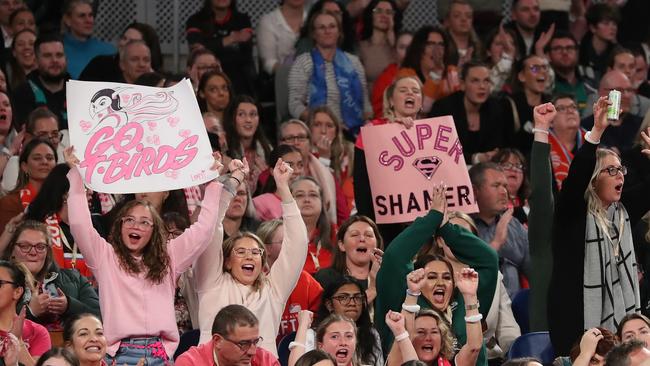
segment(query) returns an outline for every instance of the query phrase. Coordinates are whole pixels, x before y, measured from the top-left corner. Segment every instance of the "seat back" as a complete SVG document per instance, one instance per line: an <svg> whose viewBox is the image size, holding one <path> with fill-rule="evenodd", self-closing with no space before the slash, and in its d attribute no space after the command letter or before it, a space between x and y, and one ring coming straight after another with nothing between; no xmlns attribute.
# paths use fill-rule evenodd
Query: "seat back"
<svg viewBox="0 0 650 366"><path fill-rule="evenodd" d="M516 339L511 346L508 355L508 359L512 359L526 357L533 357L538 359L545 365L551 365L555 356L548 331L543 332L535 332L524 334Z"/></svg>
<svg viewBox="0 0 650 366"><path fill-rule="evenodd" d="M288 360L290 352L289 347L288 349L290 343L295 340L296 333L294 332L288 334L282 338L278 345L278 360L281 366L288 366Z"/></svg>
<svg viewBox="0 0 650 366"><path fill-rule="evenodd" d="M194 329L183 333L180 337L180 339L178 347L175 352L173 358L175 360L183 353L188 350L193 346L197 346L199 344L200 334L200 329Z"/></svg>
<svg viewBox="0 0 650 366"><path fill-rule="evenodd" d="M516 293L512 301L512 305L511 305L513 314L520 328L522 334L529 333L530 329L529 324L529 297L530 289L522 289Z"/></svg>

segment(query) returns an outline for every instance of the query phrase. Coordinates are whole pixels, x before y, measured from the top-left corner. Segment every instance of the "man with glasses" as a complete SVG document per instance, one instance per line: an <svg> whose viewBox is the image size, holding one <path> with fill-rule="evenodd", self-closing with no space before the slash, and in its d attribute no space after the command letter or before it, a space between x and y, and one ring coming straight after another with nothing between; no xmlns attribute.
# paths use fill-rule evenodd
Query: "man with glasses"
<svg viewBox="0 0 650 366"><path fill-rule="evenodd" d="M552 122L552 127L549 131L550 154L553 173L558 190L561 189L563 180L567 177L570 165L576 152L583 144L586 131L580 127L580 118L577 103L574 97L569 94L556 94L553 98L553 103L557 112Z"/></svg>
<svg viewBox="0 0 650 366"><path fill-rule="evenodd" d="M259 335L259 321L253 313L242 305L228 305L220 310L215 317L212 328L212 338L208 342L192 348L180 355L174 363L178 366L241 366L245 365L258 366L280 366L278 360L269 352L258 346L262 339Z"/></svg>
<svg viewBox="0 0 650 366"><path fill-rule="evenodd" d="M573 94L575 97L580 114L587 109L588 103L588 95L596 92L595 88L590 88L586 85L578 66L578 43L571 33L563 31L556 31L549 43L547 54L549 60L555 74L555 84L553 94Z"/></svg>
<svg viewBox="0 0 650 366"><path fill-rule="evenodd" d="M612 148L619 153L632 147L639 131L643 118L637 115L630 113L631 101L635 94L635 90L631 82L627 76L620 71L616 70L611 70L604 75L601 80L598 91L599 96L607 96L611 90L617 90L621 92L621 111L618 119L614 121L610 121L610 125L604 133L601 139L601 144L606 147ZM594 119L592 115L582 119L581 126L589 131L594 125Z"/></svg>
<svg viewBox="0 0 650 366"><path fill-rule="evenodd" d="M65 161L63 154L65 147L69 146L69 136L63 134L59 129L58 117L52 112L45 107L39 107L30 113L28 119L26 126L24 145L35 138L46 140L51 143L56 150L58 157L58 161ZM8 191L12 190L16 184L19 171L19 155L12 155L9 159L2 174L2 188ZM62 142L64 135L66 141Z"/></svg>

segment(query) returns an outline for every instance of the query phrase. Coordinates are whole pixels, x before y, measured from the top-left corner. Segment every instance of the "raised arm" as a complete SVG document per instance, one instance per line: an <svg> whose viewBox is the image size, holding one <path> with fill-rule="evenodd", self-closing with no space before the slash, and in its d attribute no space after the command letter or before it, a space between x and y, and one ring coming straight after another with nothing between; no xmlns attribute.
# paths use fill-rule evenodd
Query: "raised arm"
<svg viewBox="0 0 650 366"><path fill-rule="evenodd" d="M478 306L473 306L478 304L477 292L479 283L479 274L471 268L464 268L456 276L456 286L461 293L466 307L465 317L467 341L462 347L456 357L456 366L475 366L482 347L483 341L481 321L483 317L479 312Z"/></svg>
<svg viewBox="0 0 650 366"><path fill-rule="evenodd" d="M296 362L302 355L306 353L307 330L311 327L313 319L313 313L308 310L301 310L298 315L298 322L299 322L294 341L289 345L290 353L288 360L288 366L295 366Z"/></svg>
<svg viewBox="0 0 650 366"><path fill-rule="evenodd" d="M385 322L390 329L395 339L395 341L387 358L386 366L399 366L406 362L418 360L418 357L409 335L405 327L405 320L403 315L397 312L391 311L386 313Z"/></svg>
<svg viewBox="0 0 650 366"><path fill-rule="evenodd" d="M277 185L277 193L282 200L284 237L282 247L278 257L271 269L269 275L270 282L277 295L285 302L293 290L300 276L307 255L308 239L306 227L295 201L289 189L289 180L293 171L289 165L279 158L273 171L273 175Z"/></svg>
<svg viewBox="0 0 650 366"><path fill-rule="evenodd" d="M4 253L9 244L11 237L15 231L16 226L21 223L24 217L24 213L20 213L12 218L5 226L0 236L0 254Z"/></svg>
<svg viewBox="0 0 650 366"><path fill-rule="evenodd" d="M216 225L212 238L206 249L199 256L194 266L194 272L195 284L197 292L203 292L215 286L223 274L223 252L222 247L224 234L222 221L239 184L244 181L249 171L249 167L246 160L241 161L234 159L229 164L230 175L225 178L223 182L225 188L219 201L217 214L215 219Z"/></svg>
<svg viewBox="0 0 650 366"><path fill-rule="evenodd" d="M580 353L573 363L572 366L587 366L591 365L591 359L595 356L597 347L600 340L604 338L601 332L598 328L591 328L584 333L580 341L579 348Z"/></svg>
<svg viewBox="0 0 650 366"><path fill-rule="evenodd" d="M650 190L650 181L647 177L639 183L623 191L623 195L621 199L629 215L631 227L635 227L636 223L650 210L650 201L647 194ZM647 130L640 133L646 147L650 147L650 126ZM645 148L640 151L650 160L650 149ZM645 172L645 176L649 176L650 172Z"/></svg>
<svg viewBox="0 0 650 366"><path fill-rule="evenodd" d="M84 186L81 175L78 169L78 165L79 161L74 154L74 147L70 146L64 150L64 154L66 161L71 168L67 175L70 185L67 202L70 226L70 230L78 247L90 269L97 270L100 262L113 254L113 247L99 235L93 226L87 200Z"/></svg>

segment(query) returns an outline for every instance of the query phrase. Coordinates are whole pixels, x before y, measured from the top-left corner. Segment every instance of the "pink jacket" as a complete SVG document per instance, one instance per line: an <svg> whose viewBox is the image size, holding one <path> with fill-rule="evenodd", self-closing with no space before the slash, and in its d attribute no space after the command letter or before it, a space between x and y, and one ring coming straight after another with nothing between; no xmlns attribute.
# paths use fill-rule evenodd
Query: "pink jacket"
<svg viewBox="0 0 650 366"><path fill-rule="evenodd" d="M179 335L175 320L174 299L177 277L185 271L210 243L215 230L217 209L223 186L218 183L210 183L206 189L201 212L196 222L181 235L167 244L167 251L170 258L170 270L162 283L156 284L146 279L143 273L132 275L122 269L113 247L100 236L93 227L81 176L77 168L72 168L68 174L70 185L68 207L71 231L89 267L93 272L101 290L100 303L105 334L108 344L108 354L114 356L118 349L122 339L129 337L161 337L167 354L171 358L179 342Z"/></svg>
<svg viewBox="0 0 650 366"><path fill-rule="evenodd" d="M175 366L212 366L215 364L213 355L214 343L211 338L208 342L195 347L192 347L177 358L175 362ZM269 352L260 347L257 347L255 356L251 359L251 366L281 366L276 357Z"/></svg>

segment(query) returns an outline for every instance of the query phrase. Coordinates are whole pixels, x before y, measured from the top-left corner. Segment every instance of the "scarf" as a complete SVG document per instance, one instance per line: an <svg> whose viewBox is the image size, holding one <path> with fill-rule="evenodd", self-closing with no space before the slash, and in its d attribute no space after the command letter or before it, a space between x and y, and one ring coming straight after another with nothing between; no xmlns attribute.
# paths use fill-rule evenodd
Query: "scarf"
<svg viewBox="0 0 650 366"><path fill-rule="evenodd" d="M19 191L19 196L22 207L25 209L27 208L38 193L34 187L31 183L27 183L26 186Z"/></svg>
<svg viewBox="0 0 650 366"><path fill-rule="evenodd" d="M552 164L553 174L559 190L561 189L563 180L567 177L570 165L573 159L573 153L564 146L552 129L549 132L550 155ZM583 144L585 131L581 128L576 135L576 143L575 147L577 151Z"/></svg>
<svg viewBox="0 0 650 366"><path fill-rule="evenodd" d="M597 225L595 217L589 213L587 217L585 251L583 276L584 329L601 326L615 332L621 320L626 314L640 311L640 300L636 261L628 215L624 207L620 204L611 204L607 211L607 217L613 224L608 236Z"/></svg>
<svg viewBox="0 0 650 366"><path fill-rule="evenodd" d="M336 82L340 95L341 116L344 123L352 133L356 136L364 122L363 117L363 109L364 101L361 81L354 66L351 61L342 50L337 49L332 63L333 65ZM315 47L311 52L313 67L313 72L310 82L310 88L309 105L311 108L327 104L326 62L318 50Z"/></svg>

